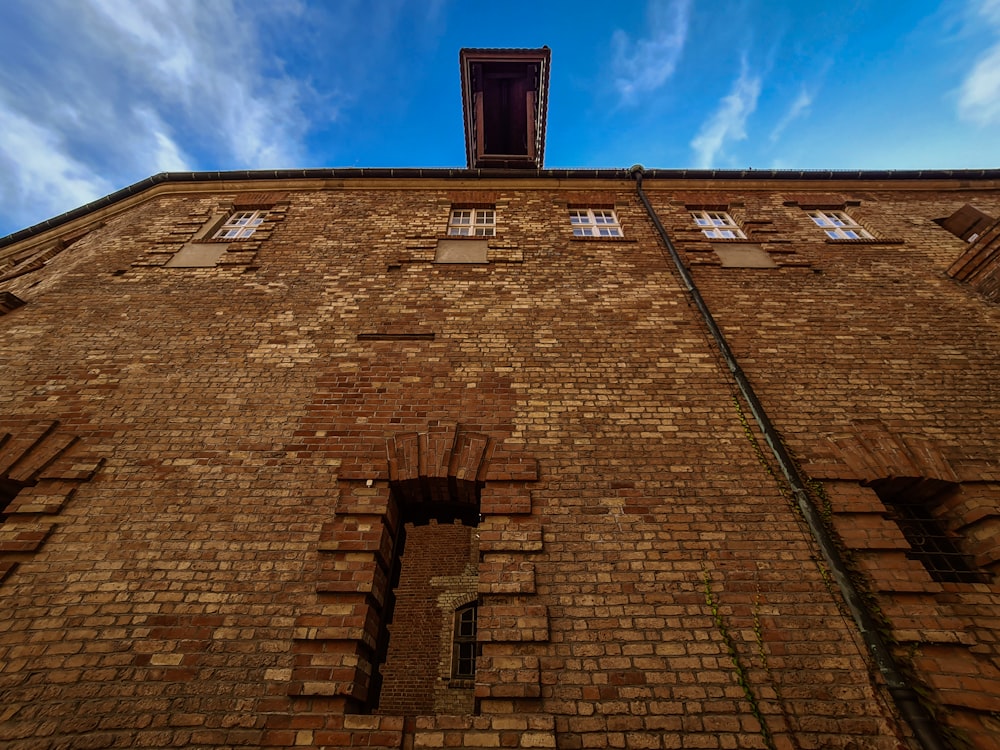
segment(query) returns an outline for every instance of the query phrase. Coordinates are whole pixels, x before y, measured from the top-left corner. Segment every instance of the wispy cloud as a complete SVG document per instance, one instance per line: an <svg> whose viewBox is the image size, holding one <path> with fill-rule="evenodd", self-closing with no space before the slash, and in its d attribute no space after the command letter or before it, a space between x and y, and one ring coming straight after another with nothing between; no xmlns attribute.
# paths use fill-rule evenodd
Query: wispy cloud
<svg viewBox="0 0 1000 750"><path fill-rule="evenodd" d="M965 78L959 90L958 107L960 116L964 119L980 125L1000 124L1000 0L982 0L976 6L976 14L998 37L997 41L979 57Z"/></svg>
<svg viewBox="0 0 1000 750"><path fill-rule="evenodd" d="M155 172L208 168L270 168L299 166L303 161L303 144L308 122L303 110L308 93L303 84L285 76L261 50L259 27L268 17L249 16L229 0L144 0L141 4L124 0L55 0L37 4L11 0L20 16L22 40L0 31L0 107L0 187L2 223L24 225L74 207ZM295 12L284 7L272 13Z"/></svg>
<svg viewBox="0 0 1000 750"><path fill-rule="evenodd" d="M761 77L751 72L745 57L741 62L741 71L730 92L721 100L717 109L702 125L697 135L690 144L696 155L696 162L699 168L709 168L715 166L716 159L724 150L728 143L743 140L747 137L745 129L746 121L755 109L761 90Z"/></svg>
<svg viewBox="0 0 1000 750"><path fill-rule="evenodd" d="M91 168L71 156L61 135L55 131L33 122L10 107L7 102L0 101L0 200L13 214L30 206L38 218L63 212L69 208L85 203L111 191L114 187L108 181L94 174Z"/></svg>
<svg viewBox="0 0 1000 750"><path fill-rule="evenodd" d="M206 3L195 0L145 0L141 4L124 0L92 0L93 13L88 19L88 31L103 38L106 46L115 49L120 61L128 65L129 76L118 74L118 79L138 78L145 97L152 100L148 106L180 114L182 128L201 123L200 133L223 148L236 165L254 168L296 166L301 155L298 145L307 121L299 106L300 86L288 78L264 76L256 28L229 0Z"/></svg>
<svg viewBox="0 0 1000 750"><path fill-rule="evenodd" d="M616 30L612 37L614 83L622 102L633 102L637 95L655 90L664 84L674 72L683 51L690 21L690 0L673 0L669 3L652 0L647 9L649 31L647 36L633 41L623 30Z"/></svg>
<svg viewBox="0 0 1000 750"><path fill-rule="evenodd" d="M814 94L810 92L803 86L800 90L799 94L782 117L775 126L770 135L770 141L775 144L788 126L795 120L807 114L814 100Z"/></svg>

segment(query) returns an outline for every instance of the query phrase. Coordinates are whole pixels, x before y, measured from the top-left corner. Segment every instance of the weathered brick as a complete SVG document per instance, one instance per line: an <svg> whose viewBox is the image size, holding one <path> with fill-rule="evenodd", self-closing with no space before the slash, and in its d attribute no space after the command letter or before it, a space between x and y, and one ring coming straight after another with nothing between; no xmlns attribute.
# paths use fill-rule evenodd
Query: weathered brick
<svg viewBox="0 0 1000 750"><path fill-rule="evenodd" d="M761 728L738 676L743 674L778 747L861 747L892 750L906 741L850 620L753 421L630 182L610 176L551 178L526 172L522 178L265 180L168 183L113 207L0 249L41 258L63 235L80 234L72 244L0 285L27 303L0 315L0 577L2 581L0 738L20 745L111 742L122 746L399 747L765 747ZM988 242L973 249L934 223L969 202L1000 216L1000 187L990 178L852 179L832 175L810 179L647 177L646 191L779 433L811 479L813 500L851 559L943 722L985 747L998 742L985 713L998 710L1000 635L989 614L999 605L995 584L937 582L916 558L870 482L913 476L949 483L936 508L974 561L989 572L1000 567L998 331ZM232 206L270 203L267 224L251 243L230 243L216 268L167 268L162 265ZM488 265L433 263L454 201L497 206L499 234L487 241ZM774 268L726 268L689 214L697 208L729 211ZM451 621L456 607L481 597L477 680L451 682ZM802 208L834 202L876 235L872 242L828 242ZM573 238L568 205L614 206L626 237L608 241Z"/></svg>

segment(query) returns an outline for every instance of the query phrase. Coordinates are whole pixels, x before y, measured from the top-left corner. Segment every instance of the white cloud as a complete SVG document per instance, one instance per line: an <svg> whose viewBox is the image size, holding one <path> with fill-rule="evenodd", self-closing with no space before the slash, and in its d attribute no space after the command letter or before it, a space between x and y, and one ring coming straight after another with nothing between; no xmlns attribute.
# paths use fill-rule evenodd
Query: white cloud
<svg viewBox="0 0 1000 750"><path fill-rule="evenodd" d="M280 71L281 61L266 56L260 36L262 26L290 9L278 5L256 8L252 17L228 0L144 0L140 3L129 0L51 0L45 3L15 2L21 27L0 33L0 227L16 228L48 218L159 171L185 171L195 169L278 168L303 166L308 120L304 112L308 89ZM207 156L207 163L199 163L197 153Z"/></svg>
<svg viewBox="0 0 1000 750"><path fill-rule="evenodd" d="M0 174L12 175L14 179L0 178L0 199L9 213L37 218L48 217L93 200L111 191L112 183L92 173L88 166L71 157L59 133L32 122L0 101L0 166Z"/></svg>
<svg viewBox="0 0 1000 750"><path fill-rule="evenodd" d="M993 25L1000 27L1000 0L982 0L979 4L979 11L986 20Z"/></svg>
<svg viewBox="0 0 1000 750"><path fill-rule="evenodd" d="M147 109L137 108L134 114L139 121L143 123L143 133L146 137L148 142L143 149L148 156L154 172L186 171L192 171L189 160L168 133L169 129L156 112Z"/></svg>
<svg viewBox="0 0 1000 750"><path fill-rule="evenodd" d="M139 76L146 91L160 101L179 107L188 122L200 125L201 132L214 138L242 168L274 168L298 166L301 155L300 142L307 121L298 105L298 84L286 79L264 78L255 29L228 0L214 0L208 3L191 0L145 0L141 4L126 0L93 0L94 28L127 64L130 76Z"/></svg>
<svg viewBox="0 0 1000 750"><path fill-rule="evenodd" d="M649 35L633 42L623 30L615 30L612 39L615 85L623 102L632 101L638 94L651 92L665 83L674 72L684 47L690 21L690 0L677 0L667 3L652 0L648 8L649 24Z"/></svg>
<svg viewBox="0 0 1000 750"><path fill-rule="evenodd" d="M963 118L981 125L1000 123L1000 42L981 57L962 83L959 94L959 113Z"/></svg>
<svg viewBox="0 0 1000 750"><path fill-rule="evenodd" d="M770 136L770 141L773 143L777 141L786 129L794 120L807 114L812 104L814 97L804 86L787 111L774 128Z"/></svg>
<svg viewBox="0 0 1000 750"><path fill-rule="evenodd" d="M1000 124L1000 39L993 46L980 56L964 80L959 90L958 109L962 118L980 125ZM977 12L985 24L992 27L993 31L1000 37L1000 0L984 0L978 5Z"/></svg>
<svg viewBox="0 0 1000 750"><path fill-rule="evenodd" d="M748 118L754 111L761 91L761 78L751 73L745 58L741 64L741 72L730 93L721 100L718 108L702 125L697 135L690 144L696 154L696 163L699 168L710 168L714 166L717 157L730 142L746 139L745 125Z"/></svg>

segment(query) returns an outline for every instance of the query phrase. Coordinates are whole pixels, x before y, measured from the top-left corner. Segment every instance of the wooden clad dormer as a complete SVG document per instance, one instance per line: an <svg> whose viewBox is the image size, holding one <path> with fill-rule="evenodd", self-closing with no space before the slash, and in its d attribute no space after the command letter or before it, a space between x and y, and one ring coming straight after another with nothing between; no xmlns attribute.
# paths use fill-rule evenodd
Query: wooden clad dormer
<svg viewBox="0 0 1000 750"><path fill-rule="evenodd" d="M461 49L460 58L467 155L467 163L470 168L539 168L543 166L550 52L548 46L537 49Z"/></svg>

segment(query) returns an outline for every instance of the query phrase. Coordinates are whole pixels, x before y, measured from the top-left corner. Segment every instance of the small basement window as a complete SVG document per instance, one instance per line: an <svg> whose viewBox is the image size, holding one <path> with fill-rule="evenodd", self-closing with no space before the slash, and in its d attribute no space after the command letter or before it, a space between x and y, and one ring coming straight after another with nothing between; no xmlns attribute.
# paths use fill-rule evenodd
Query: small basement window
<svg viewBox="0 0 1000 750"><path fill-rule="evenodd" d="M911 548L906 556L920 562L935 582L976 583L989 582L989 576L974 565L970 558L959 549L960 538L947 530L943 520L934 510L957 487L954 483L925 478L903 478L877 480L870 484L889 511L888 517L896 523Z"/></svg>

